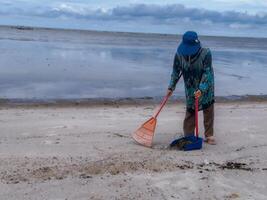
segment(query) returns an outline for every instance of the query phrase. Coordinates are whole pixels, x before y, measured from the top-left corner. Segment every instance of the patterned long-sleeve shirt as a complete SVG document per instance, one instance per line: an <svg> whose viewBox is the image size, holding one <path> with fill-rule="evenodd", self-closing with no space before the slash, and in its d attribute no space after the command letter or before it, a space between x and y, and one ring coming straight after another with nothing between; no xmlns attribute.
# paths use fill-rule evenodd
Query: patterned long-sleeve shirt
<svg viewBox="0 0 267 200"><path fill-rule="evenodd" d="M207 48L202 48L196 56L191 60L187 61L183 56L176 54L174 59L173 70L170 81L169 88L174 92L176 85L178 81L179 74L182 73L184 81L185 88L186 100L187 110L190 112L194 112L195 108L195 101L194 94L198 89L203 93L199 100L199 110L205 109L214 103L214 73L212 65L212 56L210 50Z"/></svg>

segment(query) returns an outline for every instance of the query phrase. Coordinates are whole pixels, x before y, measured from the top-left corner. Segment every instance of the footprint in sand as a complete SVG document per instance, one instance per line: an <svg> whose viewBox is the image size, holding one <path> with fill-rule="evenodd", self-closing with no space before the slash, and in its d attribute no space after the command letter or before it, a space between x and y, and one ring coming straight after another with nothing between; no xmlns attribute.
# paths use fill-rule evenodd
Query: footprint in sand
<svg viewBox="0 0 267 200"><path fill-rule="evenodd" d="M53 143L54 142L50 140L46 140L45 139L44 144L48 145L52 145Z"/></svg>

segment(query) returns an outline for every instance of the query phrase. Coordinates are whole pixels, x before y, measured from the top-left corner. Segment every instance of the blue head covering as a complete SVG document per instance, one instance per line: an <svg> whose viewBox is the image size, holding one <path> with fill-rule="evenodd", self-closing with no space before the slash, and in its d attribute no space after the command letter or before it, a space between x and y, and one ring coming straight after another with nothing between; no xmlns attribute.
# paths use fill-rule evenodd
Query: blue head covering
<svg viewBox="0 0 267 200"><path fill-rule="evenodd" d="M183 35L183 39L179 46L177 50L178 55L189 56L196 54L201 47L200 41L199 41L197 33L193 31L188 31Z"/></svg>

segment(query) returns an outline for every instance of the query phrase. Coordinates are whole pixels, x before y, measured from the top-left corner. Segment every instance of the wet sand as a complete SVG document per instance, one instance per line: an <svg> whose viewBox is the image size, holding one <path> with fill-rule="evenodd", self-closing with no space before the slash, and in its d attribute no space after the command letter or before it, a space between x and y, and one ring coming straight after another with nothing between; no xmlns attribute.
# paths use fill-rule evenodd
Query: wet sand
<svg viewBox="0 0 267 200"><path fill-rule="evenodd" d="M252 199L263 200L267 198L267 192L265 188L267 184L267 136L266 132L267 124L267 101L260 102L244 102L216 103L216 109L215 128L218 145L214 146L207 145L200 151L185 152L167 149L169 142L182 133L182 123L184 115L184 103L168 104L158 119L158 125L152 149L142 147L134 143L130 135L140 124L150 117L156 105L142 104L129 104L120 106L116 104L77 106L21 106L17 107L2 105L0 109L0 199L10 200L25 199L76 199L80 200L95 199L218 199ZM203 125L201 124L201 133L203 133Z"/></svg>

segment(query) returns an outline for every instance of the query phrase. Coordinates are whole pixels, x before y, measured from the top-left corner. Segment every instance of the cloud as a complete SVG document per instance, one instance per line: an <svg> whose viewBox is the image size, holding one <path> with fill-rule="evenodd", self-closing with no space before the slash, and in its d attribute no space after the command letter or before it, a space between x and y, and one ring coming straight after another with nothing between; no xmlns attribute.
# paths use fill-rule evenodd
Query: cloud
<svg viewBox="0 0 267 200"><path fill-rule="evenodd" d="M250 15L246 13L242 13L233 11L223 12L213 11L201 9L193 8L187 8L180 4L168 5L164 6L156 5L150 5L140 4L136 5L121 7L117 7L112 10L112 16L118 18L125 18L134 19L148 17L159 20L170 20L168 19L176 20L188 18L192 21L209 21L215 23L226 23L233 24L231 23L246 24L267 24L267 14L263 15Z"/></svg>
<svg viewBox="0 0 267 200"><path fill-rule="evenodd" d="M88 19L113 20L130 20L149 19L164 23L170 21L176 21L188 19L192 21L199 21L215 23L233 24L237 24L244 25L242 24L259 25L267 25L267 13L261 13L253 15L251 14L232 11L223 12L213 11L195 8L188 8L181 4L165 5L137 4L133 4L126 6L119 6L109 9L92 9L84 4L62 3L54 7L48 8L40 12L34 11L30 14L45 17L58 17L63 16L68 17Z"/></svg>
<svg viewBox="0 0 267 200"><path fill-rule="evenodd" d="M124 27L122 31L131 31L134 25L136 31L152 30L158 32L156 29L164 30L170 33L181 28L181 32L187 29L195 29L208 34L213 31L220 32L232 31L233 35L236 30L246 30L246 34L253 30L261 30L261 35L266 36L267 18L267 12L260 12L253 14L245 12L229 11L218 11L187 7L182 4L130 4L123 6L108 7L110 8L92 7L91 4L81 2L75 3L57 1L49 5L44 6L42 3L37 3L33 4L27 3L13 5L11 10L10 5L3 6L0 1L0 15L6 18L6 17L10 16L10 18L16 16L18 21L20 20L20 16L29 18L33 21L41 18L53 24L59 20L64 20L65 25L64 26L72 28L77 26L80 24L87 28L89 27L93 28L97 24L107 27L108 25L108 30L119 30L114 27ZM75 24L70 24L75 21Z"/></svg>

